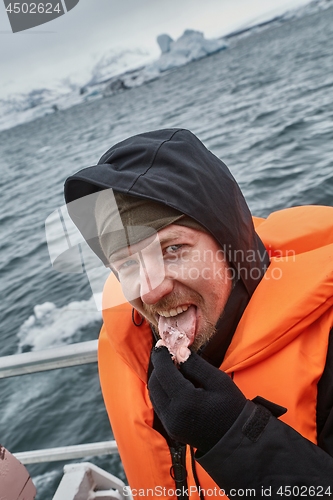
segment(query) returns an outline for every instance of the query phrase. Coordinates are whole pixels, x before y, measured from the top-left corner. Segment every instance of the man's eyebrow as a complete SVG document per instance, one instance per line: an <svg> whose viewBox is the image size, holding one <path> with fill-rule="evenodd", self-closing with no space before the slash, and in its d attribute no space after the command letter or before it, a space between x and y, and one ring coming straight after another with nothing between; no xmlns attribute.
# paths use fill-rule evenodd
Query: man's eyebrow
<svg viewBox="0 0 333 500"><path fill-rule="evenodd" d="M172 233L168 235L159 239L159 243L162 245L165 245L166 243L170 243L170 241L179 239L180 235L177 233Z"/></svg>
<svg viewBox="0 0 333 500"><path fill-rule="evenodd" d="M145 247L137 249L135 252L130 252L129 247L123 248L111 255L109 259L110 263L113 263L119 260L121 260L131 256L139 252L144 250ZM166 237L159 238L159 243L161 246L166 244L173 240L177 240L180 236L179 234L175 232L176 233L171 233L165 236Z"/></svg>

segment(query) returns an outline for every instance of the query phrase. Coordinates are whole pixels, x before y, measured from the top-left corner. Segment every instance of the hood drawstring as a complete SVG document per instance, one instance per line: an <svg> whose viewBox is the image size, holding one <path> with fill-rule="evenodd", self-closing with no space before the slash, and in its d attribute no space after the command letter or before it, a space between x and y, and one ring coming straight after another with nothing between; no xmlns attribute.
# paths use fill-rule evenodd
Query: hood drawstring
<svg viewBox="0 0 333 500"><path fill-rule="evenodd" d="M133 308L132 309L132 320L133 324L137 327L139 327L143 324L144 318L144 317L140 315L140 313ZM135 320L135 313L138 313L136 314L140 317L140 321L138 324Z"/></svg>

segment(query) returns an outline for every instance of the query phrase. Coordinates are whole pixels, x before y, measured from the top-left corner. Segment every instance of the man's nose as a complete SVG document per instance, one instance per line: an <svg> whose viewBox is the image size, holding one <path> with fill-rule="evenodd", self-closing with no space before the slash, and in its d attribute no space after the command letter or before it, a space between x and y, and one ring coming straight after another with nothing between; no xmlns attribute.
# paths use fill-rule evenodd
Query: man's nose
<svg viewBox="0 0 333 500"><path fill-rule="evenodd" d="M173 290L173 280L165 275L165 266L161 263L152 263L147 260L141 263L140 276L140 297L143 302L150 305L157 302Z"/></svg>

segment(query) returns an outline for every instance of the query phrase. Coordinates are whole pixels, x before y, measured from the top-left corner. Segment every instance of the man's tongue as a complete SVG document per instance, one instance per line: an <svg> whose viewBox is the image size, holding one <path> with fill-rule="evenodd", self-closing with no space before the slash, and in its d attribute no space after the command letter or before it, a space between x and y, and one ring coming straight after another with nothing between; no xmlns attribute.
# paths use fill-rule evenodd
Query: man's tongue
<svg viewBox="0 0 333 500"><path fill-rule="evenodd" d="M191 345L194 339L196 326L196 306L190 306L186 311L175 316L171 317L167 317L159 316L158 328L160 337L164 340L172 333L177 331L186 335L187 339L187 345Z"/></svg>

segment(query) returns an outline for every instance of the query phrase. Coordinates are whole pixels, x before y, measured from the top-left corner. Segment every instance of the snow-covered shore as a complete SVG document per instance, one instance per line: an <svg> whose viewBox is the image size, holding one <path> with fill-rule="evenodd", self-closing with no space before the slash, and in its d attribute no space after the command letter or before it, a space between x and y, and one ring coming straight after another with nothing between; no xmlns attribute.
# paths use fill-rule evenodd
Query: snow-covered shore
<svg viewBox="0 0 333 500"><path fill-rule="evenodd" d="M224 38L214 39L206 39L201 31L187 30L176 41L166 34L158 35L157 40L162 53L158 59L152 60L151 54L140 49L126 50L105 55L101 57L89 72L89 76L84 85L74 85L70 79L55 83L52 89L48 88L36 89L24 94L13 95L5 99L0 99L0 130L8 129L19 124L31 121L39 117L65 109L85 101L109 96L117 92L126 90L143 84L161 77L169 71L222 50L227 49L229 44L228 39L235 36L248 36L261 29L266 29L272 24L278 24L328 8L332 5L332 0L315 0L300 8L292 10L272 19L259 20L255 23L244 26Z"/></svg>

